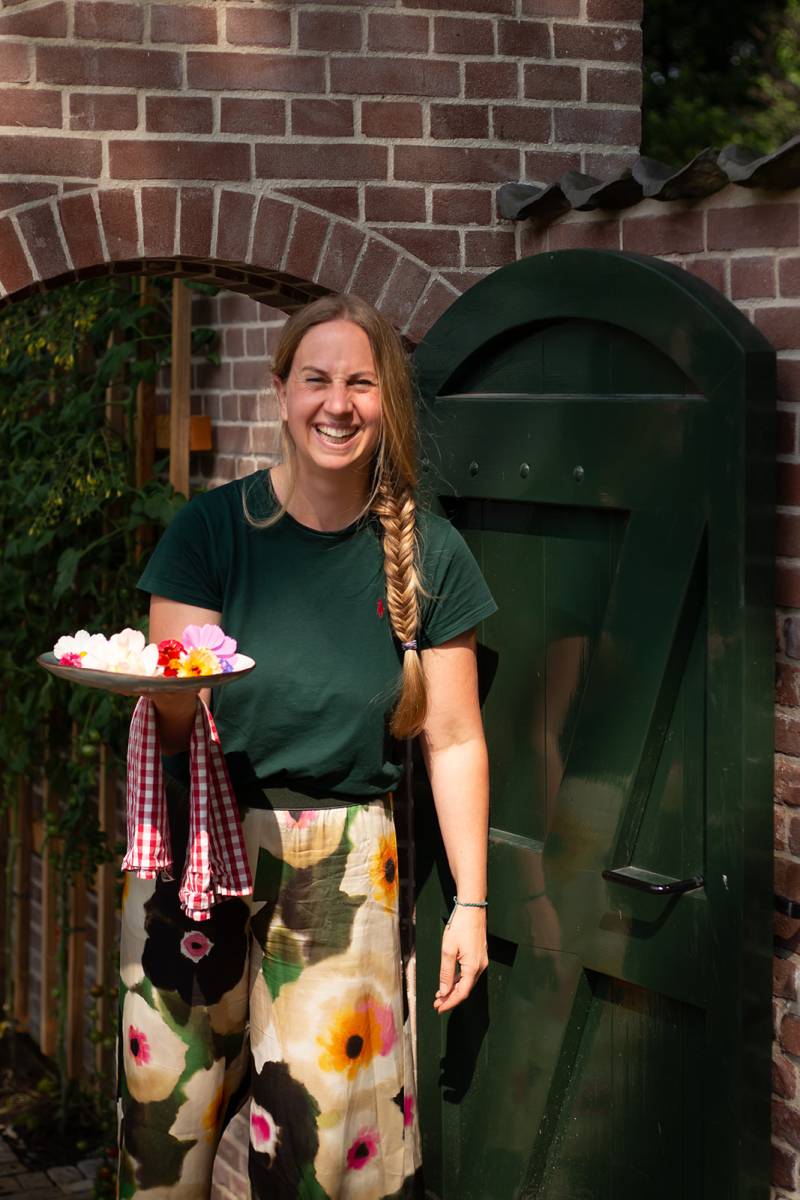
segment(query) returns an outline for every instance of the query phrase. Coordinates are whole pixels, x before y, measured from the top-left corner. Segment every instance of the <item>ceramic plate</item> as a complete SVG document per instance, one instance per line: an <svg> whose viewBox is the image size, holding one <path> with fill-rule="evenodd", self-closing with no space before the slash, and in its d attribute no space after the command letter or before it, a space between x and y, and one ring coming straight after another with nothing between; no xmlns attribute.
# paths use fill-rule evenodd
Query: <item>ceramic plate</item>
<svg viewBox="0 0 800 1200"><path fill-rule="evenodd" d="M124 674L106 671L62 666L51 651L37 657L37 663L52 674L74 683L118 693L150 694L165 691L180 691L199 692L202 688L223 686L240 678L252 671L256 665L253 659L243 654L235 654L234 669L230 672L211 675L190 677L172 677Z"/></svg>

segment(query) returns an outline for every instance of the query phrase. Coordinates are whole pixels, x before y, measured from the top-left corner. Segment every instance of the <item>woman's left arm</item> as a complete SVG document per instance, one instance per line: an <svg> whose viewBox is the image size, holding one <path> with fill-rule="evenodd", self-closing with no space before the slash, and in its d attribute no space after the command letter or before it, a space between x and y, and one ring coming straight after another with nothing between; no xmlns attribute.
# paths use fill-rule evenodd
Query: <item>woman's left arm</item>
<svg viewBox="0 0 800 1200"><path fill-rule="evenodd" d="M428 715L419 739L430 782L445 849L459 899L466 901L486 900L489 790L488 756L478 698L476 632L474 628L438 646L421 650L428 702ZM486 936L486 908L457 906L443 933L439 987L433 1005L439 1014L458 1005L470 992L476 980L488 964ZM456 979L456 963L461 971Z"/></svg>

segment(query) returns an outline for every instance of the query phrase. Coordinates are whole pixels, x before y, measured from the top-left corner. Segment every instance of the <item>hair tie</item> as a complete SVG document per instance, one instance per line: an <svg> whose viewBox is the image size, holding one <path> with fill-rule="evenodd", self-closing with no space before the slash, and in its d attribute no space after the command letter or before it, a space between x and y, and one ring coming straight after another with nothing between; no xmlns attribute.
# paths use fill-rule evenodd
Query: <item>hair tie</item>
<svg viewBox="0 0 800 1200"><path fill-rule="evenodd" d="M403 651L412 650L417 650L417 642L415 638L411 640L402 642L401 644Z"/></svg>

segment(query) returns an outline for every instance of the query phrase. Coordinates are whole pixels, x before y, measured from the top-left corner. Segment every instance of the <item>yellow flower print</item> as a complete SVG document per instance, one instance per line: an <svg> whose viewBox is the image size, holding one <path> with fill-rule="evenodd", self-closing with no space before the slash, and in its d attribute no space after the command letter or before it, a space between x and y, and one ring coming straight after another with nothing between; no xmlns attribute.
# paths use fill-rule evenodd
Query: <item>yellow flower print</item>
<svg viewBox="0 0 800 1200"><path fill-rule="evenodd" d="M393 830L388 835L380 838L378 849L369 862L369 872L372 885L372 897L381 902L387 911L394 911L397 904L399 887L396 838Z"/></svg>
<svg viewBox="0 0 800 1200"><path fill-rule="evenodd" d="M344 1072L349 1080L354 1079L359 1070L367 1066L377 1054L386 1055L394 1045L397 1036L393 1014L390 1005L381 1004L375 996L366 991L355 1003L336 1012L324 1034L318 1035L316 1041L324 1048L318 1062L322 1070Z"/></svg>

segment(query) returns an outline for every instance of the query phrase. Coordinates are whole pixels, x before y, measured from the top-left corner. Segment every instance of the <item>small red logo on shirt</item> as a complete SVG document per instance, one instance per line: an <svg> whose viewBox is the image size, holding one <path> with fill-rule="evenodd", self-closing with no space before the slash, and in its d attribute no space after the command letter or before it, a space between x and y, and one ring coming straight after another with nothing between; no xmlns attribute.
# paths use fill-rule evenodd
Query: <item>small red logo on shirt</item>
<svg viewBox="0 0 800 1200"><path fill-rule="evenodd" d="M379 598L377 602L377 614L379 618L382 618L384 614L384 606L382 598Z"/></svg>

